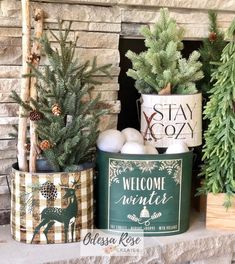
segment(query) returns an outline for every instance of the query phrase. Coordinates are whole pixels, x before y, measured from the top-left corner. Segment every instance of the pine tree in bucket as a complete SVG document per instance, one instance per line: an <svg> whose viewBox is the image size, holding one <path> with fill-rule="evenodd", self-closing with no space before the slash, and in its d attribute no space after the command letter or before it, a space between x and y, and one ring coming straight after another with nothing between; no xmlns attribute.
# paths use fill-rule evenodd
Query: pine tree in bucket
<svg viewBox="0 0 235 264"><path fill-rule="evenodd" d="M47 159L54 171L76 171L81 163L93 161L94 148L98 134L98 128L99 118L105 111L99 108L99 96L96 98L91 98L91 92L95 85L102 84L94 79L95 74L100 73L110 77L108 70L111 65L97 66L96 58L93 59L92 64L88 61L80 65L75 55L77 38L74 43L68 41L71 24L68 29L63 29L61 21L59 23L59 36L56 36L51 30L50 32L55 39L59 44L59 49L54 49L46 34L41 38L40 43L49 63L42 70L35 68L31 63L30 66L33 74L29 75L37 78L37 86L38 100L30 99L30 103L23 102L17 94L13 92L12 98L22 106L26 110L31 121L36 122L37 125L36 132L38 139L38 146L41 150L42 156Z"/></svg>
<svg viewBox="0 0 235 264"><path fill-rule="evenodd" d="M126 55L132 62L134 68L128 70L127 75L135 79L135 87L140 93L147 94L192 94L197 92L195 82L199 80L204 76L200 69L202 65L198 60L200 56L199 52L195 51L190 55L188 60L182 57L183 42L182 42L184 31L182 28L178 27L175 20L170 17L167 9L160 9L160 20L150 29L149 27L145 26L141 28L140 32L144 37L147 50L139 54L137 54L129 50Z"/></svg>
<svg viewBox="0 0 235 264"><path fill-rule="evenodd" d="M204 135L205 139L205 144L203 150L204 154L203 156L204 164L202 168L202 174L205 178L203 185L199 191L199 193L226 193L226 199L224 203L225 207L231 206L231 198L234 194L235 190L235 181L234 177L235 173L235 148L234 150L235 142L235 67L234 69L235 61L235 21L233 21L228 31L229 38L233 39L227 44L222 53L221 59L218 67L212 76L212 81L214 81L214 85L210 93L209 101L206 106L204 112L205 118L209 120L209 125L207 130Z"/></svg>
<svg viewBox="0 0 235 264"><path fill-rule="evenodd" d="M183 48L183 29L177 26L176 21L170 17L168 9L160 9L160 19L151 27L145 26L141 28L141 33L144 37L147 50L138 54L128 50L126 56L132 61L132 69L127 70L127 75L135 80L135 87L141 95L141 132L146 140L154 142L155 147L162 148L166 148L176 140L184 139L188 146L192 147L201 145L202 140L201 133L201 96L196 87L196 82L204 77L201 69L202 63L199 61L200 53L197 51L192 52L188 59L184 58L181 52ZM182 121L182 115L184 120L190 126L179 129L179 125ZM188 110L192 113L187 116ZM195 128L194 132L192 128Z"/></svg>

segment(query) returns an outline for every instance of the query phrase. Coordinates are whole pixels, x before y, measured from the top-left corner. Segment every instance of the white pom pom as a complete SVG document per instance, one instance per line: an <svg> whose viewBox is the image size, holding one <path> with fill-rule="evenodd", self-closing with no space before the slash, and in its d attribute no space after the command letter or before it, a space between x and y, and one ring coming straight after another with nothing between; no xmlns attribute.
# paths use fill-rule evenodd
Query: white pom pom
<svg viewBox="0 0 235 264"><path fill-rule="evenodd" d="M166 153L167 154L174 154L188 152L189 150L186 144L186 143L183 142L183 141L179 141L172 144L172 145L167 148Z"/></svg>
<svg viewBox="0 0 235 264"><path fill-rule="evenodd" d="M124 135L127 142L129 141L133 141L137 142L141 144L144 144L144 140L142 134L137 130L133 128L126 128L121 131L123 135Z"/></svg>
<svg viewBox="0 0 235 264"><path fill-rule="evenodd" d="M125 142L125 138L123 134L119 131L114 129L111 129L101 132L97 140L97 145L100 150L117 153L120 152L121 149Z"/></svg>
<svg viewBox="0 0 235 264"><path fill-rule="evenodd" d="M123 145L123 146L121 150L121 153L130 154L145 154L145 150L144 145L141 144L137 142L131 141L127 142Z"/></svg>
<svg viewBox="0 0 235 264"><path fill-rule="evenodd" d="M145 154L158 154L158 151L157 150L153 145L149 144L145 144L144 149L145 147Z"/></svg>

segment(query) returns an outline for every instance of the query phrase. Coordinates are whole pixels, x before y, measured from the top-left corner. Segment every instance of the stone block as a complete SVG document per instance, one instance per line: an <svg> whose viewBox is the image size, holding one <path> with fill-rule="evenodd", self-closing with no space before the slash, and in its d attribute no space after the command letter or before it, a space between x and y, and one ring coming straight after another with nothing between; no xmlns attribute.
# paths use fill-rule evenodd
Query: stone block
<svg viewBox="0 0 235 264"><path fill-rule="evenodd" d="M3 210L9 210L10 208L10 196L8 187L6 185L4 188L0 186L0 213Z"/></svg>
<svg viewBox="0 0 235 264"><path fill-rule="evenodd" d="M21 38L22 34L22 30L21 28L7 27L1 27L0 30L0 36L1 38L4 37L18 38ZM17 41L20 43L21 45L20 40L20 39Z"/></svg>
<svg viewBox="0 0 235 264"><path fill-rule="evenodd" d="M117 100L118 95L117 91L101 91L93 90L90 95L92 96L90 97L94 99L98 96L100 96L100 100ZM85 100L89 100L90 96L88 95L87 95L82 98Z"/></svg>
<svg viewBox="0 0 235 264"><path fill-rule="evenodd" d="M20 84L20 80L13 80L15 79L19 79L21 76L21 66L4 65L0 65L0 90L2 93L5 89L6 88L13 87L11 88L18 87ZM12 83L15 83L15 85L14 87ZM7 79L8 80L3 80L3 79Z"/></svg>
<svg viewBox="0 0 235 264"><path fill-rule="evenodd" d="M94 48L113 49L118 49L119 41L119 35L117 34L111 33L107 33L89 32L77 32L75 33L78 37L77 47Z"/></svg>
<svg viewBox="0 0 235 264"><path fill-rule="evenodd" d="M16 140L12 139L8 140L9 139L3 140L4 139L0 140L0 147L1 151L10 150L16 150ZM3 174L1 171L0 174Z"/></svg>
<svg viewBox="0 0 235 264"><path fill-rule="evenodd" d="M8 185L9 182L10 184L10 175L0 175L0 186L7 186ZM8 183L7 182L8 179Z"/></svg>
<svg viewBox="0 0 235 264"><path fill-rule="evenodd" d="M158 20L160 16L160 12L159 9L151 10L152 9L132 8L128 8L126 9L122 9L122 23L141 23L145 24L154 23ZM208 13L202 10L197 10L175 9L170 9L170 16L174 18L175 19L177 23L185 25L186 24L202 25L204 24L208 25ZM231 22L235 16L231 13L230 13L222 11L218 13L218 23L223 22ZM200 23L197 22L200 21Z"/></svg>
<svg viewBox="0 0 235 264"><path fill-rule="evenodd" d="M206 10L206 11L211 9L220 10L226 10L228 11L235 10L235 5L234 1L231 0L227 1L220 0L216 1L205 1L201 0L197 1L193 0L186 0L188 1L182 0L175 1L169 0L117 0L117 4L119 5L145 7L167 7L172 8L193 9L201 9Z"/></svg>
<svg viewBox="0 0 235 264"><path fill-rule="evenodd" d="M100 131L104 131L108 129L116 129L117 127L118 116L113 114L108 114L110 115L105 115L100 117L99 129Z"/></svg>
<svg viewBox="0 0 235 264"><path fill-rule="evenodd" d="M5 225L10 223L10 210L0 210L0 225Z"/></svg>
<svg viewBox="0 0 235 264"><path fill-rule="evenodd" d="M19 1L13 0L2 0L1 3L1 11L3 16L10 17L17 17L19 14L21 10L21 6Z"/></svg>
<svg viewBox="0 0 235 264"><path fill-rule="evenodd" d="M53 19L57 19L58 17L64 20L78 21L87 22L107 22L116 23L121 22L120 8L116 6L109 7L107 6L82 5L76 6L62 3L58 3L56 0L57 3L32 3L32 7L35 8L34 7L38 6L42 7L45 12L47 18Z"/></svg>
<svg viewBox="0 0 235 264"><path fill-rule="evenodd" d="M18 112L19 108L18 104L14 103L0 103L0 116L2 117L6 116L4 117L13 117L18 115Z"/></svg>
<svg viewBox="0 0 235 264"><path fill-rule="evenodd" d="M214 263L219 264L231 264L232 262L232 254L228 254L224 256L219 256L209 257L211 258L201 260L195 261L190 262L190 264L216 264Z"/></svg>
<svg viewBox="0 0 235 264"><path fill-rule="evenodd" d="M107 32L119 32L117 33L121 32L121 23L98 23L90 22L88 27L90 31L94 31Z"/></svg>
<svg viewBox="0 0 235 264"><path fill-rule="evenodd" d="M2 65L20 65L22 62L22 47L10 46L5 45L7 46L2 45L1 47L0 45L0 61Z"/></svg>
<svg viewBox="0 0 235 264"><path fill-rule="evenodd" d="M15 150L10 150L6 149L8 150L0 150L0 159L3 159L16 158L17 154L16 155L16 150L14 149Z"/></svg>
<svg viewBox="0 0 235 264"><path fill-rule="evenodd" d="M18 117L1 117L0 115L0 125L13 125L18 124Z"/></svg>
<svg viewBox="0 0 235 264"><path fill-rule="evenodd" d="M3 174L10 174L12 169L12 165L16 162L16 159L0 159L0 166L1 170L0 173Z"/></svg>

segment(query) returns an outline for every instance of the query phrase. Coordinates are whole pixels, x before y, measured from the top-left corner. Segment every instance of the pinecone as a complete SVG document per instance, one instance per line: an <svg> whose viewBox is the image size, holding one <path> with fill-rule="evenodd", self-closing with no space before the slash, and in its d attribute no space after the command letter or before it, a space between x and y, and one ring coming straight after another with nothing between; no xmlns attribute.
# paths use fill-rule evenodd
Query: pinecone
<svg viewBox="0 0 235 264"><path fill-rule="evenodd" d="M38 121L42 119L42 113L38 112L40 111L34 110L29 113L29 117L31 121Z"/></svg>
<svg viewBox="0 0 235 264"><path fill-rule="evenodd" d="M43 140L42 142L41 140L40 146L39 144L40 149L44 151L45 150L47 150L51 148L52 147L51 143L47 140Z"/></svg>
<svg viewBox="0 0 235 264"><path fill-rule="evenodd" d="M62 111L61 110L61 106L60 108L59 104L54 104L52 107L52 113L56 116L60 116Z"/></svg>
<svg viewBox="0 0 235 264"><path fill-rule="evenodd" d="M29 152L30 151L30 147L31 147L30 143L26 143L25 145L25 149Z"/></svg>
<svg viewBox="0 0 235 264"><path fill-rule="evenodd" d="M214 32L210 32L209 37L208 37L210 42L214 42L217 38L217 34Z"/></svg>
<svg viewBox="0 0 235 264"><path fill-rule="evenodd" d="M34 64L39 62L40 60L40 55L36 54L37 53L33 53L29 55L27 61L30 63L34 63Z"/></svg>
<svg viewBox="0 0 235 264"><path fill-rule="evenodd" d="M55 200L57 197L57 189L55 185L49 181L48 181L44 183L43 183L40 190L42 195L47 199L50 200Z"/></svg>

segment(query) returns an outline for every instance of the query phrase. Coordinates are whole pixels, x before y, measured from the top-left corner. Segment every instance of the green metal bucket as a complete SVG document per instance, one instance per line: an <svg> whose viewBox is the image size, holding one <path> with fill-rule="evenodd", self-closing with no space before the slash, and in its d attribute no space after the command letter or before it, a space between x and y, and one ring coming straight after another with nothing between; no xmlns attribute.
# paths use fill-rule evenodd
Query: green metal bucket
<svg viewBox="0 0 235 264"><path fill-rule="evenodd" d="M131 230L128 232L133 232L140 229L143 230L145 236L162 236L179 234L184 232L189 228L191 184L193 152L189 152L178 154L140 155L113 153L98 150L97 157L97 163L98 173L95 184L96 196L96 224L97 228L104 229L115 232L121 232L124 230Z"/></svg>

